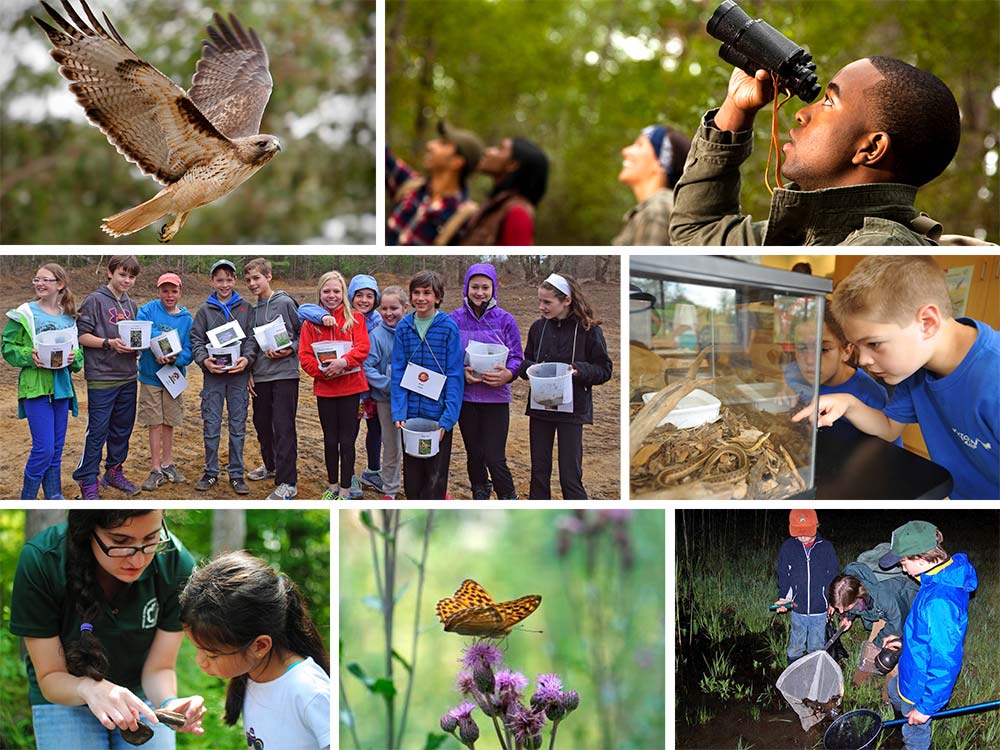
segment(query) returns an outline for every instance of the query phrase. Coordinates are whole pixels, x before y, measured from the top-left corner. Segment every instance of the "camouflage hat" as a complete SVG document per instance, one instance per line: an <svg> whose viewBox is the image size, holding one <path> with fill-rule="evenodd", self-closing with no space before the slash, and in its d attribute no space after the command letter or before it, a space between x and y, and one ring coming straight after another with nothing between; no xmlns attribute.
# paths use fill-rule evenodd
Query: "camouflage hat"
<svg viewBox="0 0 1000 750"><path fill-rule="evenodd" d="M462 171L463 178L476 169L484 150L483 144L477 135L470 131L449 126L443 119L438 122L437 130L440 136L447 141L455 145L456 152L465 159L465 166Z"/></svg>

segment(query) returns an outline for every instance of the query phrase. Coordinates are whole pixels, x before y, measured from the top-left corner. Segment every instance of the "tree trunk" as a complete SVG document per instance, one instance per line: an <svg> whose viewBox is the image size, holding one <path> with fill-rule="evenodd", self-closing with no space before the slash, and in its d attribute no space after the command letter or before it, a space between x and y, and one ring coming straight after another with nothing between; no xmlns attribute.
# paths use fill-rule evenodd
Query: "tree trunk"
<svg viewBox="0 0 1000 750"><path fill-rule="evenodd" d="M246 536L246 519L245 510L214 510L212 522L212 553L213 557L221 553L244 549Z"/></svg>
<svg viewBox="0 0 1000 750"><path fill-rule="evenodd" d="M66 519L66 511L57 509L37 510L33 509L26 512L25 519L25 541L29 540L37 534L47 528L62 522Z"/></svg>

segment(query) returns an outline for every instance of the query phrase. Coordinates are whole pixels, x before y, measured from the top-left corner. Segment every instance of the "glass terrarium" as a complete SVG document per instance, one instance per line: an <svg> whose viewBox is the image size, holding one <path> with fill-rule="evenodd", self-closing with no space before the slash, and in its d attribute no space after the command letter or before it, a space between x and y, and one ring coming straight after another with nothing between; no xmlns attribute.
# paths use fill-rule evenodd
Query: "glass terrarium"
<svg viewBox="0 0 1000 750"><path fill-rule="evenodd" d="M808 498L814 495L816 431L810 418L793 423L792 416L815 401L818 390L825 295L833 289L831 280L717 256L632 256L630 264L630 478L632 499L742 499Z"/></svg>

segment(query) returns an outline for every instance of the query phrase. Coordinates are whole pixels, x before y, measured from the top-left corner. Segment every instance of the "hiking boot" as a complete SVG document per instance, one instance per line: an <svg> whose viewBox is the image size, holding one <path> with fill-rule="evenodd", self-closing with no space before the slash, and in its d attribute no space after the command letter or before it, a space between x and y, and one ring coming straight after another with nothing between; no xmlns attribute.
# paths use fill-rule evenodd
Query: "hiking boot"
<svg viewBox="0 0 1000 750"><path fill-rule="evenodd" d="M122 469L121 464L106 470L100 482L102 486L108 486L116 489L131 497L141 492L141 488L133 484L126 478Z"/></svg>
<svg viewBox="0 0 1000 750"><path fill-rule="evenodd" d="M238 477L229 479L229 482L233 490L236 494L243 495L249 494L249 487L242 477Z"/></svg>
<svg viewBox="0 0 1000 750"><path fill-rule="evenodd" d="M172 483L186 483L187 481L183 474L181 474L175 464L161 466L160 470L167 480Z"/></svg>
<svg viewBox="0 0 1000 750"><path fill-rule="evenodd" d="M297 497L297 486L284 483L278 485L275 489L266 499L273 500L290 500Z"/></svg>
<svg viewBox="0 0 1000 750"><path fill-rule="evenodd" d="M261 465L248 473L246 478L252 481L260 481L275 477L275 472L267 469L265 465Z"/></svg>
<svg viewBox="0 0 1000 750"><path fill-rule="evenodd" d="M100 499L99 490L99 483L95 477L93 483L78 482L81 490L81 499L88 500L93 500Z"/></svg>
<svg viewBox="0 0 1000 750"><path fill-rule="evenodd" d="M486 500L490 499L492 492L492 485L489 481L481 485L472 485L472 500Z"/></svg>
<svg viewBox="0 0 1000 750"><path fill-rule="evenodd" d="M351 500L362 499L364 495L358 476L352 476L351 483L345 499Z"/></svg>
<svg viewBox="0 0 1000 750"><path fill-rule="evenodd" d="M383 483L381 474L381 470L372 470L366 468L360 476L360 482L378 491L382 491L383 487Z"/></svg>
<svg viewBox="0 0 1000 750"><path fill-rule="evenodd" d="M206 473L202 477L194 486L195 489L199 491L207 491L218 483L218 475L211 475Z"/></svg>
<svg viewBox="0 0 1000 750"><path fill-rule="evenodd" d="M151 471L148 477L142 485L142 490L147 491L153 491L160 487L166 480L163 471Z"/></svg>

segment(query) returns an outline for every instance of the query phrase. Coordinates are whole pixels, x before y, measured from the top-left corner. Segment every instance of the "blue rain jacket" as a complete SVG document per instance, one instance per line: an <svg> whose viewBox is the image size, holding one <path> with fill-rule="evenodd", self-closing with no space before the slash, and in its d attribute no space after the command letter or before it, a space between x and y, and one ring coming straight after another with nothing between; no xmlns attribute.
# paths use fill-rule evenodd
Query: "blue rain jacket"
<svg viewBox="0 0 1000 750"><path fill-rule="evenodd" d="M931 715L942 709L948 702L962 665L964 641L968 620L969 594L978 587L977 572L964 553L957 553L952 558L919 576L920 588L904 625L902 653L899 662L898 693L905 703L926 715Z"/></svg>

